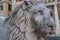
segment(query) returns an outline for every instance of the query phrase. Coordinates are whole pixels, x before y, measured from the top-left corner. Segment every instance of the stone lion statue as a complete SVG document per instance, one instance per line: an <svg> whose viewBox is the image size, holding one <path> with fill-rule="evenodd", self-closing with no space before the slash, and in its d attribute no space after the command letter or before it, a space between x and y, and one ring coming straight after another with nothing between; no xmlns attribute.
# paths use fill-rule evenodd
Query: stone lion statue
<svg viewBox="0 0 60 40"><path fill-rule="evenodd" d="M29 1L28 3L28 1L24 1L21 5L17 6L16 8L12 13L12 15L11 15L7 18L6 19L8 25L9 31L9 39L7 40L44 40L44 38L48 35L50 35L54 28L54 21L50 14L49 10L45 7L45 5L38 2L39 3L33 4Z"/></svg>

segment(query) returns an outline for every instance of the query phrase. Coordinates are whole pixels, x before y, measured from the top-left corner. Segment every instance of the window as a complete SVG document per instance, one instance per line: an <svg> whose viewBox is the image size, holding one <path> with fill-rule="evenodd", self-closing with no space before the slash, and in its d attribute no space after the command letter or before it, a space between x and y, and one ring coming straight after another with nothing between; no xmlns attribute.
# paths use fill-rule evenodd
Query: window
<svg viewBox="0 0 60 40"><path fill-rule="evenodd" d="M16 2L19 2L23 0L21 0L16 0Z"/></svg>
<svg viewBox="0 0 60 40"><path fill-rule="evenodd" d="M58 0L59 1L60 3L60 0Z"/></svg>
<svg viewBox="0 0 60 40"><path fill-rule="evenodd" d="M12 0L8 0L10 1Z"/></svg>
<svg viewBox="0 0 60 40"><path fill-rule="evenodd" d="M57 5L58 11L58 15L60 21L60 4Z"/></svg>
<svg viewBox="0 0 60 40"><path fill-rule="evenodd" d="M44 2L47 3L47 1Z"/></svg>
<svg viewBox="0 0 60 40"><path fill-rule="evenodd" d="M12 11L12 5L9 4L8 6L8 10L11 11Z"/></svg>
<svg viewBox="0 0 60 40"><path fill-rule="evenodd" d="M48 0L49 2L51 1L49 0Z"/></svg>
<svg viewBox="0 0 60 40"><path fill-rule="evenodd" d="M3 5L0 5L0 10L3 10Z"/></svg>

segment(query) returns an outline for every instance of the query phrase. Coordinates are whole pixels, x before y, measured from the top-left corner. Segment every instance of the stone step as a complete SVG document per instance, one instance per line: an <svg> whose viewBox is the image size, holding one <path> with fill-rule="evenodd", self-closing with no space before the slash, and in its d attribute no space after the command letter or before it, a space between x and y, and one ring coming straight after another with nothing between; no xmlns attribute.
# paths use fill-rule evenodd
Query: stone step
<svg viewBox="0 0 60 40"><path fill-rule="evenodd" d="M51 37L49 36L44 39L46 40L60 40L60 36L55 36Z"/></svg>

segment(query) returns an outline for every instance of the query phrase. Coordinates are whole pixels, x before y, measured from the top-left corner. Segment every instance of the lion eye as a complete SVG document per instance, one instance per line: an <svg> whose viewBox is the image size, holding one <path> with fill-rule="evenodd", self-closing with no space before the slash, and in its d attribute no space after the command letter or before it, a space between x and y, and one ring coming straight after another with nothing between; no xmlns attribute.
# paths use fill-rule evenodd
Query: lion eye
<svg viewBox="0 0 60 40"><path fill-rule="evenodd" d="M42 16L43 14L43 10L39 10L38 13L39 11Z"/></svg>

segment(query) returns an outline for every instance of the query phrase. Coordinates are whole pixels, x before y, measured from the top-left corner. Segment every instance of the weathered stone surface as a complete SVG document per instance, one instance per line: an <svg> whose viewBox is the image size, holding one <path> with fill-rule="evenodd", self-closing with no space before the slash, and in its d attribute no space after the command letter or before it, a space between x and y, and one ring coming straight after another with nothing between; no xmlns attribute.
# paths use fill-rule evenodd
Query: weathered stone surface
<svg viewBox="0 0 60 40"><path fill-rule="evenodd" d="M54 21L50 14L49 10L46 8L44 4L39 3L39 1L34 1L37 3L31 3L31 1L24 1L21 5L17 6L17 7L8 18L6 18L5 22L6 22L9 32L8 31L9 35L9 39L7 40L44 40L45 37L49 34L50 34L52 29L51 30L51 25L53 28L54 24ZM49 20L50 19L52 20ZM53 25L52 26L52 24L53 24Z"/></svg>

